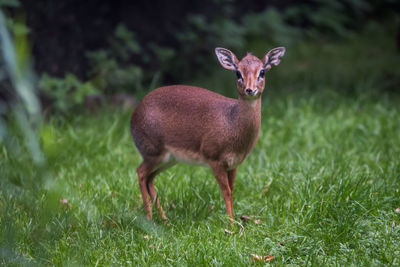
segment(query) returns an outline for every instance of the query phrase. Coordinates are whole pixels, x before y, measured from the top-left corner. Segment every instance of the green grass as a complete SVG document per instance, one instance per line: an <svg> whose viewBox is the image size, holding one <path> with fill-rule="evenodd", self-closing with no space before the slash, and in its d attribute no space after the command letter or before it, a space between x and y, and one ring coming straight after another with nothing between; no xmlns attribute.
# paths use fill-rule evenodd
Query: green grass
<svg viewBox="0 0 400 267"><path fill-rule="evenodd" d="M178 165L157 176L155 184L170 221L165 225L157 215L153 223L145 222L135 169L141 160L129 135L129 114L113 111L90 116L79 116L68 122L52 118L42 129L44 149L49 158L49 167L54 175L52 189L57 192L56 198L41 190L33 197L34 207L28 208L21 198L24 191L23 171L13 168L13 162L3 147L1 169L20 181L13 184L15 194L2 190L0 197L1 220L0 225L3 234L11 227L15 247L8 252L4 235L0 240L4 262L49 264L132 265L146 264L167 265L183 264L188 265L248 265L251 261L250 254L276 256L270 264L283 265L329 264L346 265L399 265L400 255L400 214L394 211L400 207L400 108L388 98L346 98L331 92L310 95L306 93L301 97L286 96L271 100L263 111L263 124L259 142L250 157L239 168L234 197L234 205L237 223L233 235L224 234L224 229L229 227L219 189L210 171L205 168ZM260 224L240 222L239 215L250 215L261 220ZM53 204L48 217L39 210ZM335 98L335 106L323 105ZM69 203L63 205L57 197L65 198Z"/></svg>
<svg viewBox="0 0 400 267"><path fill-rule="evenodd" d="M305 266L310 265L363 266L400 265L400 213L395 211L400 207L400 103L398 95L387 91L398 90L399 80L398 56L393 56L394 44L386 46L392 38L379 35L367 34L361 37L334 44L325 42L303 43L288 50L287 59L277 68L269 73L263 105L262 128L257 146L247 160L239 167L234 194L235 226L231 227L227 218L221 194L211 172L206 168L178 165L157 176L155 185L169 220L165 225L157 214L152 222L146 222L135 170L141 160L129 133L130 112L103 110L95 114L81 114L69 119L53 117L45 122L40 132L43 148L49 164L41 168L34 167L23 153L16 153L5 146L0 147L0 265L69 265L74 266L145 265L216 265L241 266L262 264L251 260L251 254L275 256L270 265ZM219 72L199 84L213 88L212 83L223 92L233 87L233 75L226 74L227 85L222 87ZM240 221L240 215L254 216L261 224ZM234 234L225 234L224 228L230 229ZM370 40L370 36L379 36Z"/></svg>

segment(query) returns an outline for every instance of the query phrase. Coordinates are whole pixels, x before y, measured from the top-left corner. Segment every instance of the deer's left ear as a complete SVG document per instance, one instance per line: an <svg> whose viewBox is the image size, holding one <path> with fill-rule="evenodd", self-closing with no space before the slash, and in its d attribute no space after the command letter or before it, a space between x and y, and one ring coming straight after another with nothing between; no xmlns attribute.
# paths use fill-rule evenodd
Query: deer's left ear
<svg viewBox="0 0 400 267"><path fill-rule="evenodd" d="M278 47L271 50L264 56L263 60L264 68L265 70L269 70L272 66L272 65L276 66L279 65L280 61L280 57L282 57L285 53L285 48L283 47Z"/></svg>
<svg viewBox="0 0 400 267"><path fill-rule="evenodd" d="M231 70L237 70L238 66L237 65L239 62L237 58L234 53L227 49L223 48L217 48L216 47L215 52L220 63L224 68Z"/></svg>

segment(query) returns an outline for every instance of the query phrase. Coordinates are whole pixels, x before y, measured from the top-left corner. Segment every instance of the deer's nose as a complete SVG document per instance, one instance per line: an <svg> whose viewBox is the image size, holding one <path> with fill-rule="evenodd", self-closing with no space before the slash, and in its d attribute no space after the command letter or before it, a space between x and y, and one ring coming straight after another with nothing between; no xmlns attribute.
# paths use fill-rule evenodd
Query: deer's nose
<svg viewBox="0 0 400 267"><path fill-rule="evenodd" d="M253 96L257 94L257 89L253 91L252 89L248 88L245 90L246 95L251 96Z"/></svg>

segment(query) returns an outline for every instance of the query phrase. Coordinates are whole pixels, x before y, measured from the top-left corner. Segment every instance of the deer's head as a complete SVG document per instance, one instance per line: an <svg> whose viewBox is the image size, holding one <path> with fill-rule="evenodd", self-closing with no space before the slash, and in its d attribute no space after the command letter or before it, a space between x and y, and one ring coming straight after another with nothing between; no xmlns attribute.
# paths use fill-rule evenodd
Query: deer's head
<svg viewBox="0 0 400 267"><path fill-rule="evenodd" d="M285 47L279 47L271 50L264 56L262 60L249 53L240 61L237 58L234 53L227 49L223 48L216 48L215 51L220 64L225 68L236 72L237 80L237 86L240 98L245 99L255 99L261 96L265 86L265 74L273 65L276 66L280 64L280 58L285 54Z"/></svg>

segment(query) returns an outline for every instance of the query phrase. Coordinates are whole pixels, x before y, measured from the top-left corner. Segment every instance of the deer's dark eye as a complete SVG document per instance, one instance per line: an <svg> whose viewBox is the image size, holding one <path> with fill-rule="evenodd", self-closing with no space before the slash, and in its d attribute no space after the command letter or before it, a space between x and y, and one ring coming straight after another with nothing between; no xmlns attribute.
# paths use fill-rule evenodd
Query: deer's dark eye
<svg viewBox="0 0 400 267"><path fill-rule="evenodd" d="M262 69L259 74L259 78L263 78L265 74L265 70L263 69Z"/></svg>
<svg viewBox="0 0 400 267"><path fill-rule="evenodd" d="M236 74L238 80L243 78L242 77L242 76L240 71L238 70L237 69Z"/></svg>

